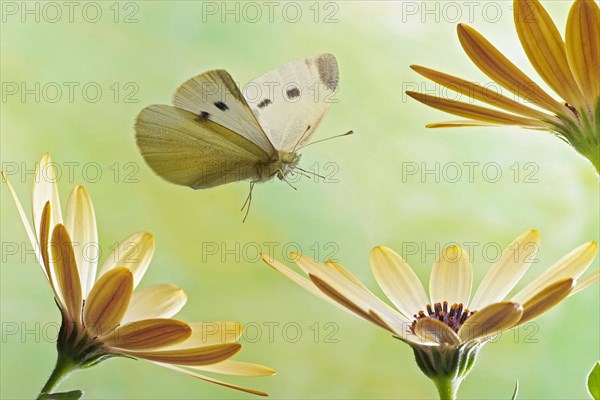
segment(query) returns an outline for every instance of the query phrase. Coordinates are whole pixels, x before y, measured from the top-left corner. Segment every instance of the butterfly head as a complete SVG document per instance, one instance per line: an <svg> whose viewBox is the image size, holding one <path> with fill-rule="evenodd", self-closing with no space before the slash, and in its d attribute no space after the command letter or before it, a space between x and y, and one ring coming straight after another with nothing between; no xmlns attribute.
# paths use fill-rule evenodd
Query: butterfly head
<svg viewBox="0 0 600 400"><path fill-rule="evenodd" d="M279 169L277 175L279 179L284 180L286 176L296 168L300 160L300 155L294 152L279 151L279 156L279 161L278 159Z"/></svg>

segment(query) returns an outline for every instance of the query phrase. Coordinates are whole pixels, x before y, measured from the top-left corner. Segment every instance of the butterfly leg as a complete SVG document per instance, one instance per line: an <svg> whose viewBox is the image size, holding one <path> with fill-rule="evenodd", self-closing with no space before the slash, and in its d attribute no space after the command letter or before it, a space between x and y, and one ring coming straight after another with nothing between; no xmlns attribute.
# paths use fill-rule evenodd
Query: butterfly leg
<svg viewBox="0 0 600 400"><path fill-rule="evenodd" d="M295 190L297 190L297 188L292 185L285 177L285 174L281 170L277 172L279 172L281 177L280 179L287 183L289 186Z"/></svg>
<svg viewBox="0 0 600 400"><path fill-rule="evenodd" d="M252 194L255 182L253 181L251 182L250 183L250 188L249 193L240 211L243 211L246 207L247 205L247 209L245 215L243 219L243 223L244 223L248 216L251 204L252 198Z"/></svg>

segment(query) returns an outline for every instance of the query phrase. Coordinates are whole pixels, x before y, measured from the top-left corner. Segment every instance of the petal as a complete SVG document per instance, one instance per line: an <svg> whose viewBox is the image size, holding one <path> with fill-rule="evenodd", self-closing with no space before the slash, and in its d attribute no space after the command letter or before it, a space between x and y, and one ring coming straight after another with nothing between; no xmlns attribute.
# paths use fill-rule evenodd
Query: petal
<svg viewBox="0 0 600 400"><path fill-rule="evenodd" d="M47 202L43 210L41 218L41 222L39 230L39 249L40 249L42 265L45 269L46 276L49 277L50 284L58 298L60 298L59 294L56 292L54 283L56 280L51 268L51 257L49 253L50 251L51 217L50 202Z"/></svg>
<svg viewBox="0 0 600 400"><path fill-rule="evenodd" d="M109 256L105 261L99 275L100 276L109 270L118 266L127 268L132 271L134 278L134 287L136 287L143 277L150 263L154 252L155 244L153 236L149 233L141 232L132 235L120 243L117 247Z"/></svg>
<svg viewBox="0 0 600 400"><path fill-rule="evenodd" d="M558 30L550 17L538 0L515 0L513 4L515 25L522 45L531 63L542 78L558 95L573 105L580 106L584 101L571 72L567 59L565 45Z"/></svg>
<svg viewBox="0 0 600 400"><path fill-rule="evenodd" d="M415 327L415 334L425 340L445 345L453 346L457 346L462 342L458 336L449 326L438 320L433 318L423 318L418 321Z"/></svg>
<svg viewBox="0 0 600 400"><path fill-rule="evenodd" d="M324 265L330 267L349 281L361 288L368 291L369 289L354 275L340 264L329 260L325 262L324 261Z"/></svg>
<svg viewBox="0 0 600 400"><path fill-rule="evenodd" d="M179 312L187 301L187 296L183 290L174 285L168 284L157 284L137 291L133 295L128 309L123 319L122 323L130 322L144 319L161 318L170 318Z"/></svg>
<svg viewBox="0 0 600 400"><path fill-rule="evenodd" d="M410 318L421 309L422 311L429 302L424 287L411 267L394 251L384 246L378 246L371 251L370 262L373 273L379 285L387 296L392 302L406 317Z"/></svg>
<svg viewBox="0 0 600 400"><path fill-rule="evenodd" d="M191 348L175 350L153 351L122 351L122 353L138 358L143 358L152 361L163 363L191 366L212 364L220 362L232 357L240 351L242 347L240 343L222 343L213 345Z"/></svg>
<svg viewBox="0 0 600 400"><path fill-rule="evenodd" d="M108 336L101 338L102 342L110 346L128 350L154 349L172 345L179 343L190 337L192 330L188 324L174 319L147 319L123 325L113 331Z"/></svg>
<svg viewBox="0 0 600 400"><path fill-rule="evenodd" d="M593 284L598 282L600 279L600 270L596 270L593 274L583 280L577 282L577 283L574 289L570 294L571 295L572 295L581 291Z"/></svg>
<svg viewBox="0 0 600 400"><path fill-rule="evenodd" d="M495 90L491 90L485 87L472 82L437 71L417 65L412 65L411 68L423 76L445 87L476 100L480 101L519 115L541 120L553 119L553 116L534 109L513 100L499 93Z"/></svg>
<svg viewBox="0 0 600 400"><path fill-rule="evenodd" d="M65 224L72 237L74 243L76 247L75 257L79 270L84 298L86 298L94 283L99 253L98 236L95 215L91 200L86 190L81 186L76 186L73 190L68 200Z"/></svg>
<svg viewBox="0 0 600 400"><path fill-rule="evenodd" d="M497 83L513 93L516 94L528 102L532 102L549 111L556 114L564 113L566 109L563 105L555 100L512 63L505 56L480 34L472 28L463 24L459 24L457 28L459 39L463 48L467 54L480 70Z"/></svg>
<svg viewBox="0 0 600 400"><path fill-rule="evenodd" d="M576 0L571 8L568 19L566 31L566 47L568 62L581 91L584 95L589 107L593 108L600 95L600 9L594 0Z"/></svg>
<svg viewBox="0 0 600 400"><path fill-rule="evenodd" d="M472 267L467 253L460 246L454 245L444 248L438 257L432 269L430 283L430 290L431 304L447 301L451 305L455 303L467 306L472 286Z"/></svg>
<svg viewBox="0 0 600 400"><path fill-rule="evenodd" d="M238 341L243 332L243 326L240 322L224 321L207 321L209 322L188 323L192 330L192 334L186 341L170 347L169 350L192 348L204 346Z"/></svg>
<svg viewBox="0 0 600 400"><path fill-rule="evenodd" d="M83 301L80 280L71 240L67 231L64 225L60 224L55 226L52 234L51 247L54 272L56 279L56 288L61 299L73 321L78 323L81 319L81 310Z"/></svg>
<svg viewBox="0 0 600 400"><path fill-rule="evenodd" d="M276 371L268 367L261 365L237 361L229 359L219 363L204 366L194 367L189 367L191 368L213 373L242 376L271 376L276 374Z"/></svg>
<svg viewBox="0 0 600 400"><path fill-rule="evenodd" d="M156 362L156 364L164 367L199 379L229 388L260 396L268 396L268 394L257 390L246 388L239 386L220 381L210 377L205 376L181 367Z"/></svg>
<svg viewBox="0 0 600 400"><path fill-rule="evenodd" d="M424 104L439 110L453 114L462 117L482 121L489 124L512 125L527 127L539 127L545 125L540 121L511 114L471 104L443 98L442 97L407 91L407 95Z"/></svg>
<svg viewBox="0 0 600 400"><path fill-rule="evenodd" d="M93 337L101 337L107 335L119 326L126 311L133 293L133 277L132 273L129 269L122 267L118 267L112 269L101 276L92 288L86 301L83 318L85 324Z"/></svg>
<svg viewBox="0 0 600 400"><path fill-rule="evenodd" d="M24 227L27 235L31 243L32 247L36 252L36 256L38 260L42 260L41 256L38 252L39 250L37 245L38 241L33 231L20 201L8 179L4 171L1 171L1 176L8 188L14 201L17 208L18 213L20 217ZM40 266L44 269L43 265Z"/></svg>
<svg viewBox="0 0 600 400"><path fill-rule="evenodd" d="M571 278L567 278L554 283L543 289L528 300L523 305L524 312L521 318L518 322L519 326L538 317L563 301L574 290L574 280Z"/></svg>
<svg viewBox="0 0 600 400"><path fill-rule="evenodd" d="M46 202L50 202L52 211L51 226L63 223L57 186L57 178L55 174L55 167L52 162L49 154L45 154L37 165L32 195L33 223L37 233L40 226L42 212Z"/></svg>
<svg viewBox="0 0 600 400"><path fill-rule="evenodd" d="M521 235L516 239L505 249L500 258L490 269L481 283L469 307L472 310L477 310L482 308L489 304L500 302L512 289L525 273L534 259L540 244L540 233L536 230L531 230Z"/></svg>
<svg viewBox="0 0 600 400"><path fill-rule="evenodd" d="M576 279L584 272L594 259L598 250L598 246L596 242L590 242L578 247L563 257L515 295L511 301L522 304L542 289L553 283L566 278L571 278Z"/></svg>
<svg viewBox="0 0 600 400"><path fill-rule="evenodd" d="M460 329L458 335L463 342L488 339L500 333L505 330L512 328L519 320L523 314L523 307L516 303L510 302L501 302L489 305L478 311L467 319Z"/></svg>
<svg viewBox="0 0 600 400"><path fill-rule="evenodd" d="M455 120L453 121L444 121L432 123L426 125L427 128L444 128L465 127L497 127L502 125L493 123L471 120Z"/></svg>

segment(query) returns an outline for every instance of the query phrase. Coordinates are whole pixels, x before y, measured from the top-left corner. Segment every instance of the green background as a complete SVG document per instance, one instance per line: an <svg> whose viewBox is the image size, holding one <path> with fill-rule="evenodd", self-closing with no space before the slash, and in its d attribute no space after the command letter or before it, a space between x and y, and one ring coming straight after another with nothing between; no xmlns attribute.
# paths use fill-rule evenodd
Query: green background
<svg viewBox="0 0 600 400"><path fill-rule="evenodd" d="M203 14L203 2L142 1L130 4L99 1L102 17L95 23L84 20L79 2L71 23L65 5L57 22L55 12L38 3L40 17L8 13L3 2L1 153L3 168L18 168L10 179L29 211L32 170L44 152L49 152L65 173L58 184L64 207L73 184L84 184L91 194L97 216L101 246L107 255L108 247L136 231L151 231L156 237L157 251L142 285L170 282L185 288L190 300L178 317L192 321L223 319L240 321L250 327L239 360L266 364L278 370L276 377L224 379L268 391L273 398L354 399L435 399L435 388L415 365L411 349L379 328L340 311L305 292L254 258L257 246L266 252L268 243L276 242L274 255L281 260L296 245L307 255L322 259L330 253L380 295L367 261L371 247L383 243L399 251L419 247L405 258L426 282L437 248L446 244L476 242L471 252L476 285L485 274L499 246L504 247L525 230L537 227L542 233L541 251L520 287L573 248L585 242L599 239L599 186L593 167L562 142L546 133L507 128L426 130L424 124L453 118L404 97L404 88L436 89L408 68L410 64L422 64L484 83L488 82L462 51L454 32L457 21L471 23L528 73L535 76L517 40L512 21L511 2L477 3L470 16L466 4L427 2L429 14L422 13L425 3L378 2L298 3L303 15L295 24L293 8L282 14L284 3L278 3L272 23L263 4L261 21L253 22L254 12L239 2L240 17ZM323 52L336 54L341 72L338 99L324 120L315 138L322 138L354 129L356 135L312 146L303 151L302 167L336 163L336 183L299 182L297 192L281 182L257 185L249 219L244 225L239 210L249 187L243 182L200 192L172 185L155 176L141 159L134 141L133 122L140 109L152 103L168 104L175 89L187 78L212 68L226 68L241 84L289 60ZM527 330L504 334L500 341L486 346L459 394L463 398L509 398L517 378L521 384L520 398L559 399L587 398L584 384L587 373L599 356L599 293L597 285L567 301ZM50 290L32 255L10 254L3 248L1 275L1 398L33 398L54 365L55 349L52 339L59 317ZM247 398L251 396L189 378L142 361L115 359L73 376L60 389L83 389L89 399L130 398ZM1 185L2 244L28 241L6 187ZM563 32L570 2L554 1L547 7ZM32 88L40 82L40 100L7 93L16 84ZM440 162L440 177L403 174L403 167L433 168ZM86 100L81 88L91 81L102 87L102 95L96 103ZM64 82L79 83L71 103ZM452 183L453 174L453 162L461 166L463 177ZM478 163L471 183L464 163ZM233 251L212 255L205 250L212 245ZM52 81L63 88L62 96L55 102ZM71 180L65 163L77 163ZM297 325L303 330L298 342L292 341ZM325 16L333 12L337 22L324 23ZM498 167L503 177L492 183ZM94 183L97 165L103 175ZM94 19L94 8L88 8L88 19ZM126 15L138 22L123 23ZM128 100L123 95L139 88ZM115 100L115 82L121 91ZM18 334L7 333L17 325Z"/></svg>

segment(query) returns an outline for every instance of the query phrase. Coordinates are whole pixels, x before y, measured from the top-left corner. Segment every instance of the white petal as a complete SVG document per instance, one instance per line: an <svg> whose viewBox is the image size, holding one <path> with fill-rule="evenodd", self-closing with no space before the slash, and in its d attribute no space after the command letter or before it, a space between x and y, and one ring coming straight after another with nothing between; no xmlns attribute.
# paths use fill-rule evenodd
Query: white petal
<svg viewBox="0 0 600 400"><path fill-rule="evenodd" d="M134 277L134 287L137 286L143 277L149 265L153 255L155 246L154 237L149 233L141 232L132 235L122 241L112 253L106 259L100 272L99 277L109 270L117 266L130 269Z"/></svg>
<svg viewBox="0 0 600 400"><path fill-rule="evenodd" d="M431 304L439 302L447 301L449 305L456 303L466 305L468 302L472 285L472 267L467 253L457 245L445 247L437 258L432 270L430 282L430 288Z"/></svg>
<svg viewBox="0 0 600 400"><path fill-rule="evenodd" d="M180 311L187 301L187 297L184 291L176 286L169 284L157 284L134 292L128 309L123 319L122 324L139 320L161 318L171 318Z"/></svg>
<svg viewBox="0 0 600 400"><path fill-rule="evenodd" d="M50 226L54 227L56 224L63 223L57 185L57 178L55 172L55 166L52 162L49 154L45 154L37 165L33 186L32 198L33 220L35 232L39 232L40 223L44 206L49 201L51 204L52 217Z"/></svg>

